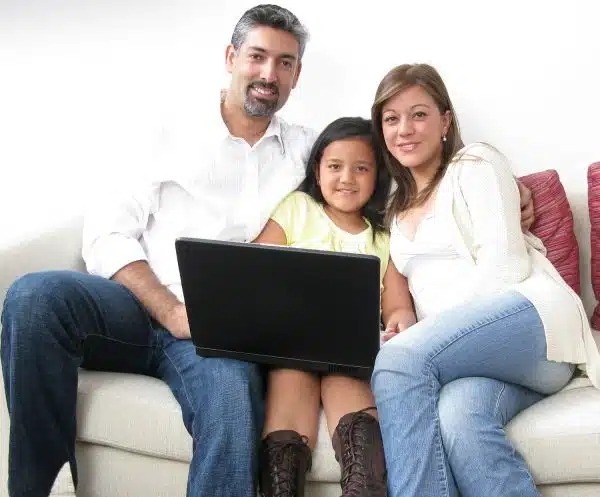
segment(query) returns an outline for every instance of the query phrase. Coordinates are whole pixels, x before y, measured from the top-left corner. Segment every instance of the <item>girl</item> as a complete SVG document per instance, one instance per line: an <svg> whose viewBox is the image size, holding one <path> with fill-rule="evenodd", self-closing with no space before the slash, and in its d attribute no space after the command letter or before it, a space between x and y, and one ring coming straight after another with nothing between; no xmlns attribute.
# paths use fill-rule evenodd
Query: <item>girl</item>
<svg viewBox="0 0 600 497"><path fill-rule="evenodd" d="M292 193L280 203L255 242L376 255L381 259L382 313L387 332L404 328L416 322L406 282L389 260L389 236L383 225L383 216L390 186L389 175L374 153L370 121L359 118L341 118L328 125L315 142L307 164L306 178L297 191ZM319 376L299 370L277 369L269 373L264 435L261 445L260 489L263 496L303 496L305 476L311 465L311 451L316 441L321 401L324 409L337 460L341 464L343 496L386 497L386 476L382 443L372 395L368 383L358 379L336 375Z"/></svg>
<svg viewBox="0 0 600 497"><path fill-rule="evenodd" d="M391 228L390 255L395 267L407 277L419 322L405 331L397 330L378 354L372 381L383 436L391 497L471 497L541 497L525 462L514 450L503 429L516 413L562 388L572 376L575 364L586 363L591 380L598 386L598 355L581 301L545 257L542 243L530 234L521 232L518 191L507 161L495 148L480 144L463 147L456 118L446 87L435 69L425 64L396 66L380 83L372 110L373 126L387 166L398 185L386 220Z"/></svg>

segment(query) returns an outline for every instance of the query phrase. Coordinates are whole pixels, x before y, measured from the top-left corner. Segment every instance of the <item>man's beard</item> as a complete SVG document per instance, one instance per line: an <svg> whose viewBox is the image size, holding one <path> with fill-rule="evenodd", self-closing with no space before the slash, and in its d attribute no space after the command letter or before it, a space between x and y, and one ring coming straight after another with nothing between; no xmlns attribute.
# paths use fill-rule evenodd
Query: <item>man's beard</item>
<svg viewBox="0 0 600 497"><path fill-rule="evenodd" d="M273 90L278 97L278 85L259 82L253 82L248 86L244 102L244 108L247 114L252 117L272 117L278 109L279 99L269 100L271 99L265 100L250 95L251 88L256 87Z"/></svg>

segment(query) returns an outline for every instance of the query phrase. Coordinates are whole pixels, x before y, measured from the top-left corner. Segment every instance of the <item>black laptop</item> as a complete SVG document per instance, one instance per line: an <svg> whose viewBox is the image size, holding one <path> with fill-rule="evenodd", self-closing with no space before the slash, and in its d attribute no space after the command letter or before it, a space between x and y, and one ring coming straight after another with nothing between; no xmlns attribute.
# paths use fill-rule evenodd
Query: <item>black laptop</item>
<svg viewBox="0 0 600 497"><path fill-rule="evenodd" d="M380 343L380 261L376 256L244 243L185 238L178 238L175 244L183 292L193 341L201 356L224 357L281 367L286 367L321 373L340 373L369 378Z"/></svg>

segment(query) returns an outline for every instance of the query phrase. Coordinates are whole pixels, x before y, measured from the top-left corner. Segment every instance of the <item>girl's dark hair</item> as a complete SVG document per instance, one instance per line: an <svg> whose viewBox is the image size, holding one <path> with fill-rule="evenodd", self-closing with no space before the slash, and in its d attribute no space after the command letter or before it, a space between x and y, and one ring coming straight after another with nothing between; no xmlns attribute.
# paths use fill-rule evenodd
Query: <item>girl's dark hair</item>
<svg viewBox="0 0 600 497"><path fill-rule="evenodd" d="M326 147L336 141L351 138L362 138L372 147L375 157L376 175L375 189L369 201L363 206L361 214L369 221L373 229L373 235L386 229L384 221L386 208L390 190L391 178L383 160L381 152L375 145L371 121L360 117L342 117L332 122L323 130L314 143L307 163L305 178L298 188L298 190L306 193L320 204L326 204L317 181L319 165Z"/></svg>

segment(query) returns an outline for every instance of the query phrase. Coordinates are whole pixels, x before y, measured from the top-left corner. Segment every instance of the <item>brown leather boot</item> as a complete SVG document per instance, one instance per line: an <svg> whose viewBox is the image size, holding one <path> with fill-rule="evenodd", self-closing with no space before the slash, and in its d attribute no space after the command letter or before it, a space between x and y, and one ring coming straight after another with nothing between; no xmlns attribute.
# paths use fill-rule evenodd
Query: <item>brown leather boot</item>
<svg viewBox="0 0 600 497"><path fill-rule="evenodd" d="M288 430L279 430L268 434L261 442L259 453L259 488L261 497L303 497L307 471L311 469L312 461L311 449L307 446L307 437L301 437L296 431Z"/></svg>
<svg viewBox="0 0 600 497"><path fill-rule="evenodd" d="M347 414L342 417L334 433L332 440L336 458L340 464L342 472L341 486L343 492L342 497L387 497L387 477L382 440L378 420L364 411L375 408L368 408L357 412Z"/></svg>

